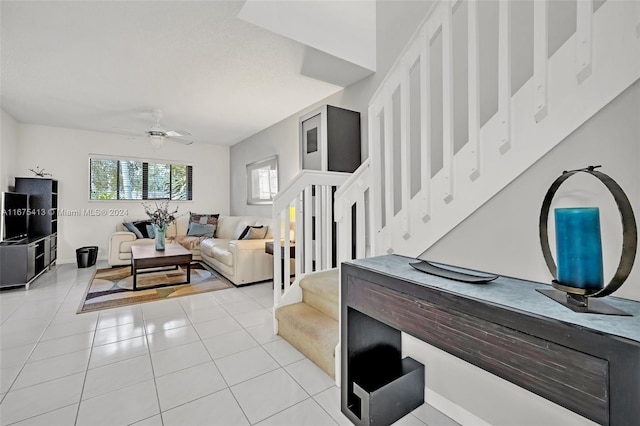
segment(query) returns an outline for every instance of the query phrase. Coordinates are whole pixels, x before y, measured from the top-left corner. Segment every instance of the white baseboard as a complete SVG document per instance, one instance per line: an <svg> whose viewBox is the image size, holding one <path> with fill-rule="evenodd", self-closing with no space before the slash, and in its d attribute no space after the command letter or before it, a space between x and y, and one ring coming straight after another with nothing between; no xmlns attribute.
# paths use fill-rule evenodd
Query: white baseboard
<svg viewBox="0 0 640 426"><path fill-rule="evenodd" d="M458 405L430 389L425 386L425 402L461 425L490 426L490 424Z"/></svg>

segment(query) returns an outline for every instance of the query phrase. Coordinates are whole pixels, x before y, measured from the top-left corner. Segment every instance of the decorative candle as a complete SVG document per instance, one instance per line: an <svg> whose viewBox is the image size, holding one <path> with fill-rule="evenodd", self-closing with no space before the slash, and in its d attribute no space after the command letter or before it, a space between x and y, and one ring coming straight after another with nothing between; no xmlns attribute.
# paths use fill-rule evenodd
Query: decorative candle
<svg viewBox="0 0 640 426"><path fill-rule="evenodd" d="M599 212L599 208L591 207L589 208L559 208L555 210L556 251L557 263L557 279L560 284L585 289L603 289L603 267Z"/></svg>

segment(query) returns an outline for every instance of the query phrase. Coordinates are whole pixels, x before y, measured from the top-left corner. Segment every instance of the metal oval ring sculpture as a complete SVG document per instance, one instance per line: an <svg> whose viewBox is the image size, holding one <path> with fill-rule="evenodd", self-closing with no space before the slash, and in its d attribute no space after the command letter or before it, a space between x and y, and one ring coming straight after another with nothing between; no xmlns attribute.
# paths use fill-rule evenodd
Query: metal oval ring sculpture
<svg viewBox="0 0 640 426"><path fill-rule="evenodd" d="M635 218L630 202L622 189L614 180L604 173L594 170L602 166L590 166L586 168L569 171L564 171L562 175L555 180L545 195L540 214L539 232L543 255L548 268L554 278L551 285L558 290L587 297L603 297L611 294L621 287L630 274L635 259L637 248L637 230ZM594 290L584 289L564 285L557 281L557 268L550 249L548 239L548 216L552 200L559 187L569 178L578 173L586 173L597 178L605 185L612 195L616 203L621 216L623 232L622 251L619 264L614 275L608 284L601 289Z"/></svg>

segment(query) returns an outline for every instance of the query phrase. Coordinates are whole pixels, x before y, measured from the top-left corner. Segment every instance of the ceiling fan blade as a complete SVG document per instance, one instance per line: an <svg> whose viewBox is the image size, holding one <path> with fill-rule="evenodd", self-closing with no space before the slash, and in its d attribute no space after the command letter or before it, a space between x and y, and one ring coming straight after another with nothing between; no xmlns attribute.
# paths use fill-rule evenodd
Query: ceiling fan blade
<svg viewBox="0 0 640 426"><path fill-rule="evenodd" d="M188 132L183 130L173 130L169 131L166 131L166 135L170 137L177 137L186 136L190 136L192 135Z"/></svg>
<svg viewBox="0 0 640 426"><path fill-rule="evenodd" d="M148 132L139 130L126 128L117 127L113 127L111 128L115 131L120 131L131 132L139 134L145 134Z"/></svg>
<svg viewBox="0 0 640 426"><path fill-rule="evenodd" d="M174 137L168 136L167 135L166 139L184 144L185 145L190 145L194 143L194 141L181 138L179 139Z"/></svg>

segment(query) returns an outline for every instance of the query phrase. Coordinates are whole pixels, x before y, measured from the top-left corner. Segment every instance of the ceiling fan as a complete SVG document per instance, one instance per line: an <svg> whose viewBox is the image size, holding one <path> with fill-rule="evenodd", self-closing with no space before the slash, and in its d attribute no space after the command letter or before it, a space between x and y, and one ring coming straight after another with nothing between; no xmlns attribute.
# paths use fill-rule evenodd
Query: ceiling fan
<svg viewBox="0 0 640 426"><path fill-rule="evenodd" d="M160 124L163 114L161 110L152 110L152 116L156 123L148 130L144 131L128 129L121 129L124 130L146 134L149 138L151 145L156 148L160 148L163 144L165 139L166 139L188 145L194 144L192 140L186 139L183 137L192 135L188 132L183 130L165 130Z"/></svg>

